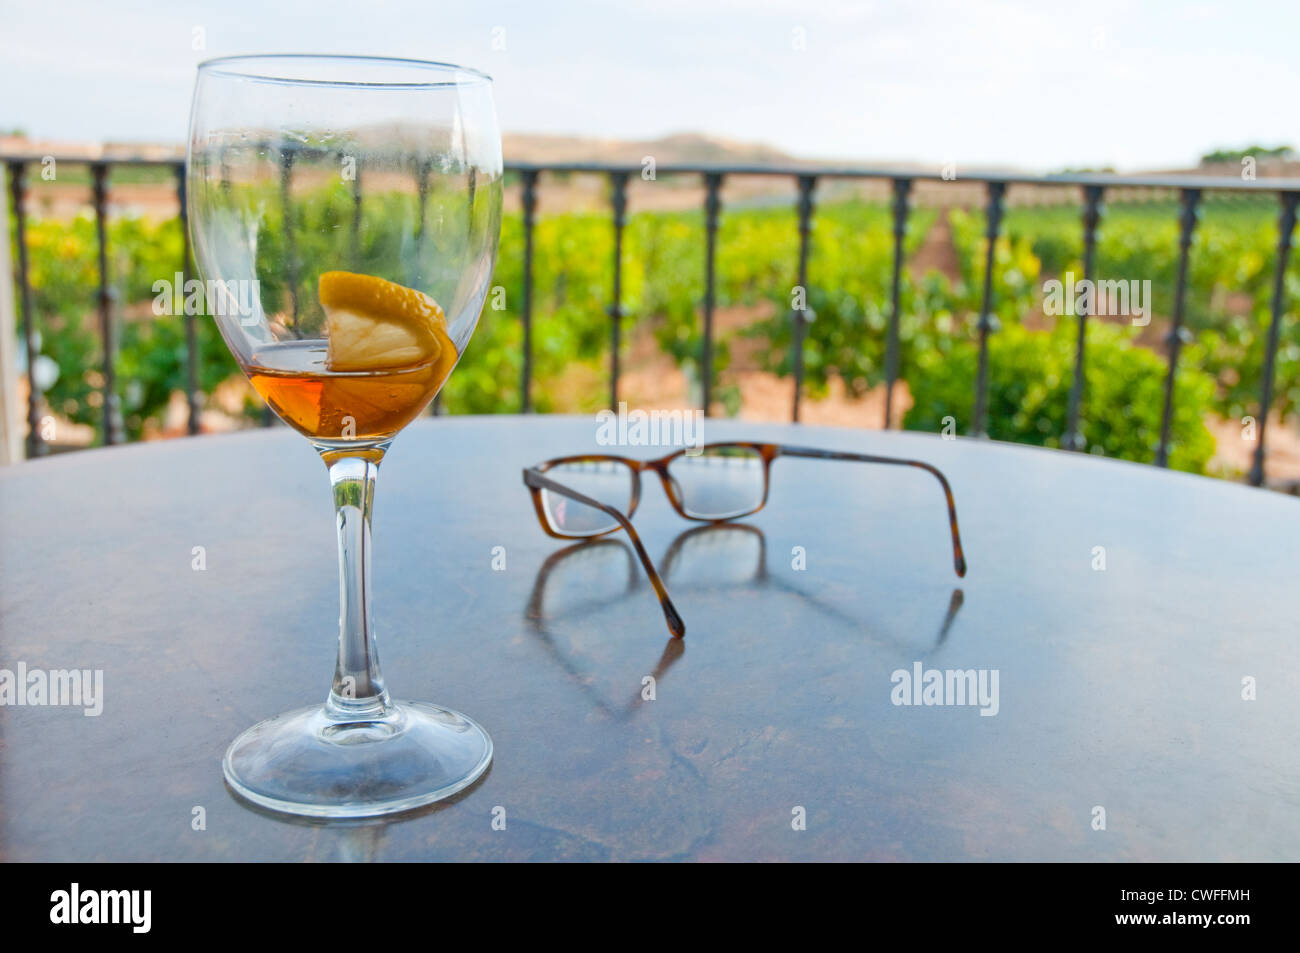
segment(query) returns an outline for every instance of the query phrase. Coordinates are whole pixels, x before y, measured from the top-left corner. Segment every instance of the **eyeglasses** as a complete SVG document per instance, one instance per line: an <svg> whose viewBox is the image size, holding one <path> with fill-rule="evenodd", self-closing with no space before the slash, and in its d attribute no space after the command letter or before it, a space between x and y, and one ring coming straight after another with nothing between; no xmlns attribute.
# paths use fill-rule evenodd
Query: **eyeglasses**
<svg viewBox="0 0 1300 953"><path fill-rule="evenodd" d="M646 461L615 455L580 455L556 458L523 470L523 483L529 488L540 524L550 536L562 539L594 539L622 529L626 531L660 601L671 634L683 638L686 629L663 582L630 521L641 499L641 474L647 470L656 473L673 508L685 519L713 523L739 519L761 510L769 497L771 463L780 456L916 467L932 474L941 484L947 503L956 575L965 576L966 569L951 486L942 472L930 464L908 459L766 443L722 442L679 450L658 459Z"/></svg>

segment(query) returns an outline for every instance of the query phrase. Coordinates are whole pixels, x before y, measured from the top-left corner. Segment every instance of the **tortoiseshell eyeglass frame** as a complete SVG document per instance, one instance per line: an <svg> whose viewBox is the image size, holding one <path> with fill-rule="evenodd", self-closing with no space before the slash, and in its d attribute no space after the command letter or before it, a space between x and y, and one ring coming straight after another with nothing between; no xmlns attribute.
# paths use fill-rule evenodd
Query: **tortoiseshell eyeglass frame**
<svg viewBox="0 0 1300 953"><path fill-rule="evenodd" d="M780 456L915 467L929 472L941 483L947 505L956 575L964 577L967 567L961 543L953 494L948 480L938 468L919 460L777 444L736 441L721 441L702 445L698 448L684 448L654 460L642 460L617 455L587 454L554 458L523 470L523 482L529 488L539 522L548 535L561 539L595 539L623 529L628 535L662 606L669 630L675 638L685 637L684 623L671 601L666 587L631 523L641 497L641 474L647 470L656 473L673 508L685 519L707 523L723 523L753 515L765 506L769 496L771 463ZM678 458L717 449L742 449L756 452L762 460L763 490L758 505L746 511L715 518L690 514L678 494L668 468ZM630 499L627 513L584 494L545 475L554 467L574 463L617 463L628 467L632 478ZM558 531L548 517L542 497L544 489L606 513L618 524L599 532L571 534Z"/></svg>

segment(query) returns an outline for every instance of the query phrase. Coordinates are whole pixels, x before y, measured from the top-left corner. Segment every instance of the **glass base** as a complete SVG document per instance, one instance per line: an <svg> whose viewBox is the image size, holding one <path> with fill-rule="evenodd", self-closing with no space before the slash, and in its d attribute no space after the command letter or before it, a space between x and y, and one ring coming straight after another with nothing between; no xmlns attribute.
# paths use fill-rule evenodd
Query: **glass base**
<svg viewBox="0 0 1300 953"><path fill-rule="evenodd" d="M493 750L491 739L480 725L458 712L423 703L391 702L384 717L365 720L339 720L321 706L299 709L259 723L238 736L224 756L223 769L226 780L239 795L260 806L289 814L329 818L360 818L406 811L446 798L473 783L489 766Z"/></svg>

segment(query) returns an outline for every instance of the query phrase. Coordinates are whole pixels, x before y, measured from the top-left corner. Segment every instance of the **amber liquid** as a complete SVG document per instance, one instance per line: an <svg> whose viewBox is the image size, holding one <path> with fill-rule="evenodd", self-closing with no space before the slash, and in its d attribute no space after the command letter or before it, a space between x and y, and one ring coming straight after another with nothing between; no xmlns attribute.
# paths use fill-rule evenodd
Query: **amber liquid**
<svg viewBox="0 0 1300 953"><path fill-rule="evenodd" d="M376 372L330 372L326 366L326 347L322 341L271 344L257 351L244 369L255 389L282 419L310 438L329 441L377 442L390 439L416 417L438 392L450 367L442 368L433 363Z"/></svg>

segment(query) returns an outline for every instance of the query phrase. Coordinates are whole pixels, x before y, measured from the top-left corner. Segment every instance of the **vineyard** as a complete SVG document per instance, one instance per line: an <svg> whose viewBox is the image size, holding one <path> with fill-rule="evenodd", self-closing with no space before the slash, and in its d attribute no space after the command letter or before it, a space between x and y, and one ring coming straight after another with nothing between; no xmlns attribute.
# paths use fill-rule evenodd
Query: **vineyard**
<svg viewBox="0 0 1300 953"><path fill-rule="evenodd" d="M1216 449L1210 425L1256 413L1277 243L1276 204L1268 200L1206 197L1191 252L1185 319L1193 337L1183 351L1176 395L1172 466L1206 473ZM994 299L1001 330L990 338L989 434L998 439L1057 447L1064 432L1074 358L1075 320L1043 314L1043 284L1048 278L1082 270L1080 209L1064 206L1009 209L995 249ZM1149 463L1158 438L1166 364L1164 346L1178 261L1177 205L1171 201L1108 206L1098 233L1095 274L1102 278L1151 280L1151 325L1136 328L1126 319L1096 317L1090 322L1082 428L1089 451ZM813 403L835 392L854 401L882 385L893 251L890 210L884 205L850 198L817 206L809 265L807 307L814 313L805 341L806 393ZM540 411L591 412L608 401L613 232L608 214L574 212L541 216L534 233L533 404ZM977 351L975 327L983 279L984 217L975 210L917 208L909 218L905 247L909 264L939 224L950 234L955 269L905 269L900 302L900 373L910 401L902 426L938 432L949 417L963 433L971 421ZM717 305L734 318L718 328L714 356L716 412L734 414L744 409L735 376L740 355L762 373L788 379L799 238L794 208L755 205L725 210L717 243ZM184 319L152 314L153 282L174 275L182 252L179 222L120 216L109 221L109 264L119 331L118 381L128 436L155 434L173 396L186 387ZM84 216L72 220L34 219L26 231L43 382L50 411L73 424L98 427L102 402L96 305L96 244L93 220ZM701 341L705 232L702 212L646 211L630 214L623 242L624 339L629 349L650 345L689 382L677 401L693 399ZM492 294L474 339L442 397L447 413L517 412L522 365L523 227L518 213L506 215ZM211 402L218 391L241 395L231 413L251 424L262 414L209 319L198 320L200 386ZM1300 339L1288 322L1278 354L1276 409L1288 420L1300 401ZM351 196L341 187L316 197L302 233L351 214ZM387 235L383 202L366 203L363 254L380 255ZM1300 260L1293 256L1285 282L1291 312L1300 300ZM262 275L264 295L280 292L273 269Z"/></svg>

